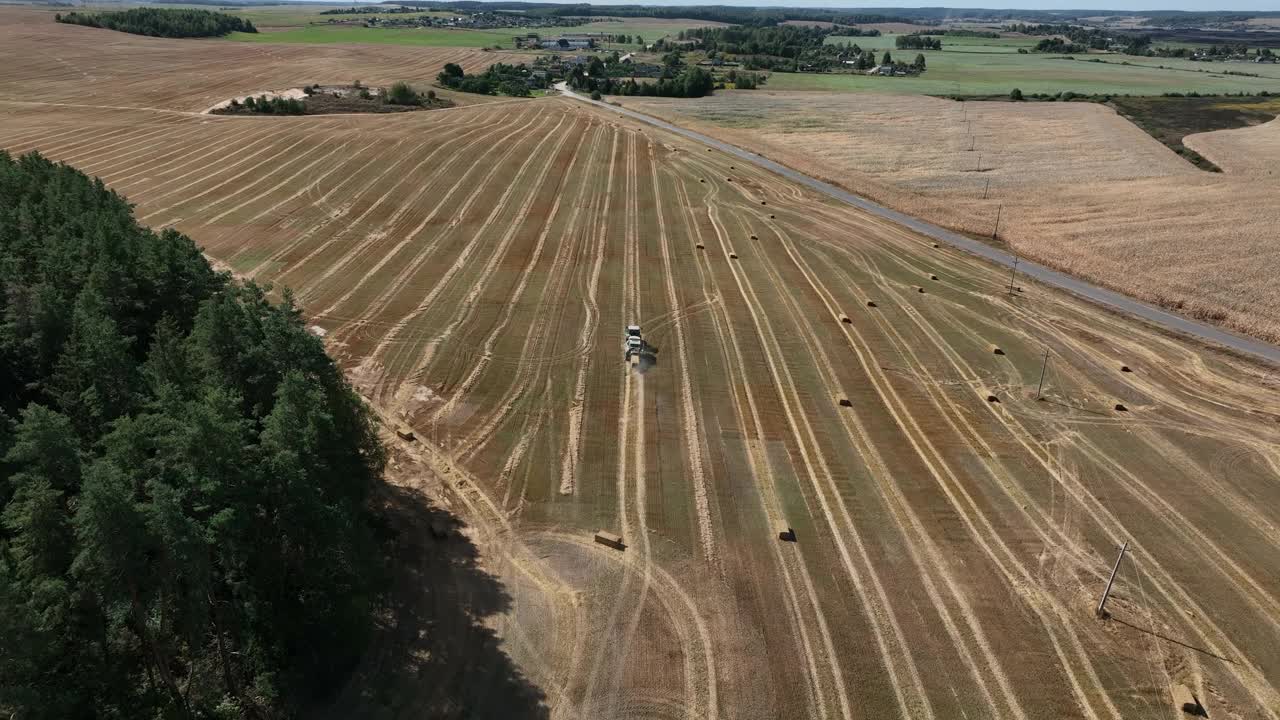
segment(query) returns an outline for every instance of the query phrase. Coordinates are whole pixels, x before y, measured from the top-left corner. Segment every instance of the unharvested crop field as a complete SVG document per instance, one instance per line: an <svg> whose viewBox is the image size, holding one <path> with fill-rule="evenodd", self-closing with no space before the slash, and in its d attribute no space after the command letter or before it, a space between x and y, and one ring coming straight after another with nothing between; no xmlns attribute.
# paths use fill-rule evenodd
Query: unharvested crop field
<svg viewBox="0 0 1280 720"><path fill-rule="evenodd" d="M0 92L0 149L41 152L96 175L129 198L146 224L181 228L236 273L289 286L357 387L388 420L408 422L420 440L399 446L397 472L410 485L440 483L510 602L482 618L545 706L539 711L507 701L491 645L404 683L389 697L358 697L341 717L772 718L1173 718L1171 685L1191 687L1213 717L1273 718L1280 712L1280 382L1268 371L1198 348L1038 286L1007 294L1009 275L715 152L564 99L548 98L388 116L237 118L170 112L200 105L202 91L190 76L167 78L175 89L156 110L128 102L135 53L105 49L93 68L105 78L92 104L35 105L13 90L40 84L8 68ZM1132 543L1103 623L1092 612L1120 542ZM638 321L649 345L639 369L623 364L622 331ZM68 57L81 38L56 27L43 42L53 56ZM597 528L621 534L624 552L591 542ZM0 43L20 43L7 14L0 9ZM422 581L424 603L453 590ZM1046 349L1050 353L1041 402L1034 398ZM463 695L440 711L443 687ZM426 655L438 627L418 635ZM376 656L377 674L402 674Z"/></svg>
<svg viewBox="0 0 1280 720"><path fill-rule="evenodd" d="M1223 174L1200 171L1108 108L1089 103L1047 103L959 102L921 97L746 91L721 93L695 103L661 99L624 99L622 104L706 132L935 223L990 238L999 211L999 236L1021 254L1141 298L1275 342L1280 340L1280 298L1271 275L1280 262L1275 228L1280 225L1280 174L1262 162L1249 166L1228 163ZM1247 137L1268 138L1266 129Z"/></svg>

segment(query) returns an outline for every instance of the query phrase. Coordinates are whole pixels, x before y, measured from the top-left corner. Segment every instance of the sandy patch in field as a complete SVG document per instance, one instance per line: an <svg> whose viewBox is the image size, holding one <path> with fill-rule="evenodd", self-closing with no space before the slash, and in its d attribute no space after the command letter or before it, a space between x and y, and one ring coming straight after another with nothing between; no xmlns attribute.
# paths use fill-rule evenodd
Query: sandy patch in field
<svg viewBox="0 0 1280 720"><path fill-rule="evenodd" d="M1280 165L1280 117L1267 123L1251 127L1194 134L1185 137L1183 143L1221 167L1226 173L1262 176L1273 176Z"/></svg>
<svg viewBox="0 0 1280 720"><path fill-rule="evenodd" d="M962 103L930 97L859 94L728 91L694 102L656 98L622 99L621 104L716 136L893 207L958 230L989 237L1000 214L999 235L1019 253L1131 295L1273 341L1280 340L1280 296L1273 283L1271 269L1280 266L1280 247L1273 241L1280 218L1280 177L1260 172L1280 154L1277 124L1198 136L1211 159L1220 153L1231 172L1222 175L1198 170L1108 108L1093 104L976 102Z"/></svg>
<svg viewBox="0 0 1280 720"><path fill-rule="evenodd" d="M279 98L301 100L307 97L305 91L301 88L291 88L284 90L275 90L254 92L244 95L222 101L208 108L203 112L207 114L219 109L227 107L234 101L242 103L250 97L259 98L264 96L273 100Z"/></svg>

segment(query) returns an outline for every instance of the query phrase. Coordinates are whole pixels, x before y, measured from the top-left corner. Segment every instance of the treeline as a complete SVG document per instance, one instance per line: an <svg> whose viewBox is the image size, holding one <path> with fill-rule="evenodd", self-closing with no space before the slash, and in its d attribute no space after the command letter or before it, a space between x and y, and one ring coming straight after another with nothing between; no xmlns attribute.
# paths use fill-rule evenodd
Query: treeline
<svg viewBox="0 0 1280 720"><path fill-rule="evenodd" d="M158 37L181 38L222 36L234 32L257 33L256 27L247 19L211 11L195 9L134 8L129 10L108 12L55 14L57 22L109 29L134 34Z"/></svg>
<svg viewBox="0 0 1280 720"><path fill-rule="evenodd" d="M827 39L833 35L846 32L844 28L840 29L798 25L781 25L764 27L745 27L694 28L680 32L678 38L685 41L696 40L699 48L705 50L709 57L723 55L739 59L747 69L757 70L800 71L822 71L831 69L858 52L855 45L827 43ZM658 50L674 45L663 40L654 44ZM864 34L878 37L878 31L870 30Z"/></svg>
<svg viewBox="0 0 1280 720"><path fill-rule="evenodd" d="M568 76L568 85L575 90L591 93L593 98L598 99L602 95L647 96L687 98L696 98L712 94L715 86L715 81L710 72L698 67L686 67L670 77L663 77L651 82L639 82L633 79L623 79L608 77L597 77L590 75L581 67L575 67ZM753 75L750 80L742 81L754 85L756 81Z"/></svg>
<svg viewBox="0 0 1280 720"><path fill-rule="evenodd" d="M1061 53L1070 54L1083 53L1087 52L1089 48L1087 46L1067 41L1060 37L1053 37L1040 40L1033 48L1033 52L1044 53Z"/></svg>
<svg viewBox="0 0 1280 720"><path fill-rule="evenodd" d="M528 97L532 89L542 89L547 87L546 75L537 75L525 64L514 65L499 63L490 66L483 73L468 75L457 64L447 63L437 77L437 82L442 86L464 92L491 95L506 95L514 97Z"/></svg>
<svg viewBox="0 0 1280 720"><path fill-rule="evenodd" d="M895 46L899 49L938 50L942 50L942 43L940 39L926 35L914 34L902 34L895 37Z"/></svg>
<svg viewBox="0 0 1280 720"><path fill-rule="evenodd" d="M341 685L365 646L385 579L381 536L368 505L385 459L369 415L288 297L274 304L263 289L214 271L190 239L170 229L157 234L136 224L127 201L79 172L32 154L16 159L0 153L0 421L0 713L24 720L79 718L201 718L269 720L296 716Z"/></svg>
<svg viewBox="0 0 1280 720"><path fill-rule="evenodd" d="M550 17L650 17L668 19L691 19L742 25L775 25L789 20L813 22L827 22L845 25L891 22L914 22L907 14L920 14L918 9L900 10L894 9L887 13L850 12L837 9L805 8L759 8L712 5L690 6L673 6L562 4L500 0L495 2L466 0L452 2L428 0L408 0L394 4L423 9L458 11L517 11L523 14Z"/></svg>

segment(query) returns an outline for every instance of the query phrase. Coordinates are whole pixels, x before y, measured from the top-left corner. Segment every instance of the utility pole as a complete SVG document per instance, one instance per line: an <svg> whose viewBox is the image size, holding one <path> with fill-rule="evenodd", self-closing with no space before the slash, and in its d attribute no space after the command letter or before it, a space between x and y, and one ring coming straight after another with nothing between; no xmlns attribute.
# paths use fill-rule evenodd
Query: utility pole
<svg viewBox="0 0 1280 720"><path fill-rule="evenodd" d="M1042 396L1042 390L1049 357L1049 351L1046 347L1042 366L1042 370L1036 396L1036 400L1040 400Z"/></svg>
<svg viewBox="0 0 1280 720"><path fill-rule="evenodd" d="M992 235L992 240L996 240L998 235L998 229L1000 221L1002 209L1002 203L998 207L998 211L994 229Z"/></svg>
<svg viewBox="0 0 1280 720"><path fill-rule="evenodd" d="M987 199L990 183L990 178L986 178L986 184L984 189L983 200Z"/></svg>
<svg viewBox="0 0 1280 720"><path fill-rule="evenodd" d="M977 158L977 172L982 172L981 166L981 162L982 156L979 154Z"/></svg>
<svg viewBox="0 0 1280 720"><path fill-rule="evenodd" d="M1011 294L1015 293L1014 284L1016 277L1016 269L1021 259L1015 254L1011 269L1010 283L1008 292Z"/></svg>
<svg viewBox="0 0 1280 720"><path fill-rule="evenodd" d="M1107 617L1105 606L1115 578L1124 555L1127 550L1128 542L1126 541L1123 545L1118 556L1107 584L1096 611L1097 618L1104 619Z"/></svg>

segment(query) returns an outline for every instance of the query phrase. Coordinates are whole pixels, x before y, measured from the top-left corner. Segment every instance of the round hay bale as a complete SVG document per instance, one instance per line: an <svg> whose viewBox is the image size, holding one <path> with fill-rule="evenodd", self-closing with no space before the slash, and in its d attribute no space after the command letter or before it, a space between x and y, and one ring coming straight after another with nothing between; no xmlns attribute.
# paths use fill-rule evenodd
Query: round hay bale
<svg viewBox="0 0 1280 720"><path fill-rule="evenodd" d="M1121 365L1120 367L1120 371L1126 373L1131 373L1132 371L1130 367L1126 365Z"/></svg>
<svg viewBox="0 0 1280 720"><path fill-rule="evenodd" d="M762 207L763 206L767 205L767 202L762 200L761 203Z"/></svg>
<svg viewBox="0 0 1280 720"><path fill-rule="evenodd" d="M734 252L730 252L729 254L729 258L732 259L738 259L738 255Z"/></svg>
<svg viewBox="0 0 1280 720"><path fill-rule="evenodd" d="M866 302L866 306L869 307L873 307L871 308L877 307L876 302L872 300L867 300Z"/></svg>
<svg viewBox="0 0 1280 720"><path fill-rule="evenodd" d="M930 274L930 279L935 281L939 280L939 277L935 274Z"/></svg>
<svg viewBox="0 0 1280 720"><path fill-rule="evenodd" d="M992 345L991 350L994 355L1005 355L1003 349L998 346Z"/></svg>
<svg viewBox="0 0 1280 720"><path fill-rule="evenodd" d="M843 407L851 407L852 405L851 401L846 398L838 398L838 404Z"/></svg>
<svg viewBox="0 0 1280 720"><path fill-rule="evenodd" d="M754 240L758 240L758 236L754 234L752 234L751 236L750 234L750 239Z"/></svg>
<svg viewBox="0 0 1280 720"><path fill-rule="evenodd" d="M990 393L986 395L986 401L990 403L1000 403L999 398L995 395Z"/></svg>
<svg viewBox="0 0 1280 720"><path fill-rule="evenodd" d="M852 324L852 319L847 315L842 313L838 316L841 323L848 324Z"/></svg>
<svg viewBox="0 0 1280 720"><path fill-rule="evenodd" d="M926 293L926 289L921 286L912 286L917 292L922 294Z"/></svg>
<svg viewBox="0 0 1280 720"><path fill-rule="evenodd" d="M731 171L732 169L736 169L736 167L732 165L730 167Z"/></svg>
<svg viewBox="0 0 1280 720"><path fill-rule="evenodd" d="M728 182L732 182L732 178L730 177L726 177L726 181Z"/></svg>
<svg viewBox="0 0 1280 720"><path fill-rule="evenodd" d="M933 244L932 242L932 247L936 249L940 247L940 244L936 242L934 242Z"/></svg>
<svg viewBox="0 0 1280 720"><path fill-rule="evenodd" d="M700 183L704 183L706 182L705 179L700 179L699 181Z"/></svg>
<svg viewBox="0 0 1280 720"><path fill-rule="evenodd" d="M700 250L705 249L705 245L703 243L699 242L700 243L696 243L695 247Z"/></svg>
<svg viewBox="0 0 1280 720"><path fill-rule="evenodd" d="M769 217L770 219L774 219L777 217L773 214L770 214Z"/></svg>
<svg viewBox="0 0 1280 720"><path fill-rule="evenodd" d="M1113 408L1118 412L1127 412L1128 408L1124 404L1120 403L1116 403Z"/></svg>

